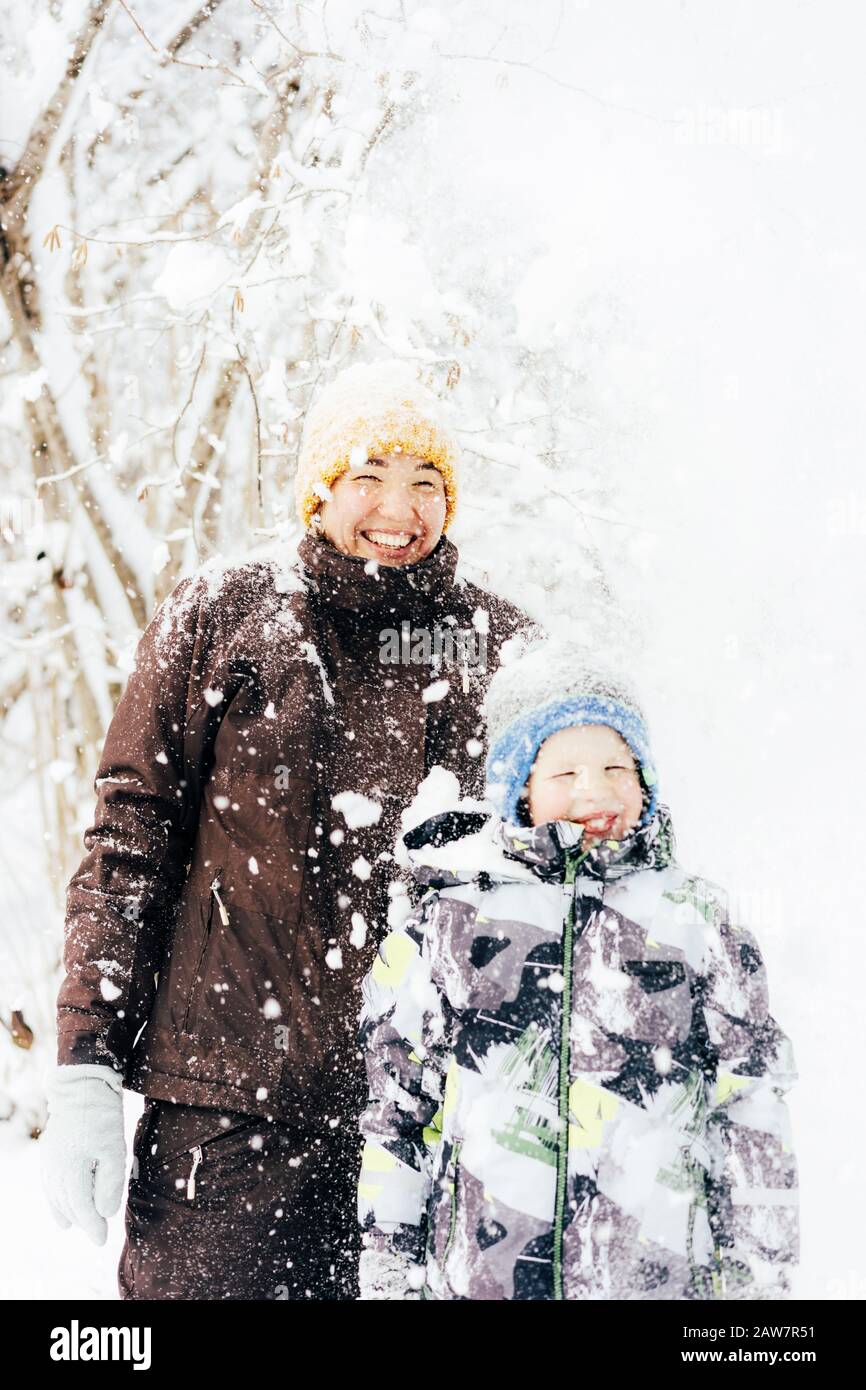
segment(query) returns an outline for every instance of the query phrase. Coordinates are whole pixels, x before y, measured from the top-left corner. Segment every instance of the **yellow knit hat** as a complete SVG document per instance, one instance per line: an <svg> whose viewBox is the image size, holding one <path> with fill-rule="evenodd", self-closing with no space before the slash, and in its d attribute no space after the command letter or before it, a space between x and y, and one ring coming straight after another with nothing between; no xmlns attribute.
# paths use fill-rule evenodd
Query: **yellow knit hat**
<svg viewBox="0 0 866 1390"><path fill-rule="evenodd" d="M295 480L296 507L303 525L307 527L330 487L362 454L365 459L383 452L401 452L418 456L435 466L443 478L446 501L445 530L452 521L456 505L456 469L460 454L459 446L441 419L437 399L420 383L414 370L400 360L355 365L343 371L327 386L307 414Z"/></svg>

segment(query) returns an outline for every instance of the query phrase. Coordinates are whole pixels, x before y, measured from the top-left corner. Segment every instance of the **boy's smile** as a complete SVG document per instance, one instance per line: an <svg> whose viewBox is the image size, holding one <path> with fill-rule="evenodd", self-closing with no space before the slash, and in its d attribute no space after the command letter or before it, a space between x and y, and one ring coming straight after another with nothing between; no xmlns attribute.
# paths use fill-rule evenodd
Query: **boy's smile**
<svg viewBox="0 0 866 1390"><path fill-rule="evenodd" d="M627 743L616 731L605 725L576 725L559 731L544 741L536 757L526 788L531 823L537 825L556 820L566 820L584 825L583 844L592 846L606 839L621 840L638 824L643 808L643 793L638 764Z"/></svg>
<svg viewBox="0 0 866 1390"><path fill-rule="evenodd" d="M616 811L609 812L582 817L574 817L577 822L584 824L586 832L594 832L605 838L609 834L616 820Z"/></svg>

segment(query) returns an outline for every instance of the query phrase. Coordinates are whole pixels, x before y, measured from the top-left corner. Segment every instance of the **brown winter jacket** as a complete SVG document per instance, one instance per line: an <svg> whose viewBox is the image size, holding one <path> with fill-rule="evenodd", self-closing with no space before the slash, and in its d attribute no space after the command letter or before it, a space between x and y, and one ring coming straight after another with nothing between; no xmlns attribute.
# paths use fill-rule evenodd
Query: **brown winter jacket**
<svg viewBox="0 0 866 1390"><path fill-rule="evenodd" d="M58 1062L108 1064L123 1072L125 1086L156 1098L223 1107L312 1126L360 1112L367 1081L356 1041L361 984L387 926L388 887L400 876L391 855L402 809L433 764L454 770L466 795L482 792L484 736L480 704L503 641L528 622L518 609L455 575L457 551L444 537L428 560L406 568L374 567L336 551L326 540L305 536L294 566L258 559L226 569L208 568L178 584L140 639L135 665L108 731L96 779L97 807L84 841L87 851L68 888L63 982L58 995ZM441 665L383 662L386 629L402 633L402 657L410 651L403 625L432 632L454 628L486 636L486 660ZM376 823L357 826L359 801L332 803L340 793L359 793L382 810Z"/></svg>

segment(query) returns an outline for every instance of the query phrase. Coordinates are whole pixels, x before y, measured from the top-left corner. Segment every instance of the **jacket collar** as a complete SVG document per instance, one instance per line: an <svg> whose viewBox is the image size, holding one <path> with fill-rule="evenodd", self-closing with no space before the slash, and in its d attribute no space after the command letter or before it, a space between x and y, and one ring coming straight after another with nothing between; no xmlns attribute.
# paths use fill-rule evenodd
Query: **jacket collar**
<svg viewBox="0 0 866 1390"><path fill-rule="evenodd" d="M645 869L662 869L675 862L675 840L668 807L659 804L651 820L619 842L603 842L581 858L581 829L571 822L559 821L531 827L505 823L483 811L484 803L477 803L471 811L458 809L434 815L403 835L402 842L417 881L428 887L441 888L474 881L482 875L490 881L543 879L549 881L564 881L568 857L577 862L577 875L608 882Z"/></svg>
<svg viewBox="0 0 866 1390"><path fill-rule="evenodd" d="M397 612L416 610L446 596L454 586L458 552L452 542L443 536L429 557L413 565L398 567L372 564L362 558L347 555L338 551L327 539L307 533L299 542L298 553L306 582L329 607L357 613L384 608Z"/></svg>
<svg viewBox="0 0 866 1390"><path fill-rule="evenodd" d="M496 833L506 856L529 866L540 878L560 880L564 878L568 856L577 861L579 875L606 881L616 880L636 871L646 869L663 869L673 862L675 855L675 840L669 811L666 806L658 805L652 818L619 841L603 841L584 855L580 848L581 828L570 821L555 821L530 828L501 822Z"/></svg>

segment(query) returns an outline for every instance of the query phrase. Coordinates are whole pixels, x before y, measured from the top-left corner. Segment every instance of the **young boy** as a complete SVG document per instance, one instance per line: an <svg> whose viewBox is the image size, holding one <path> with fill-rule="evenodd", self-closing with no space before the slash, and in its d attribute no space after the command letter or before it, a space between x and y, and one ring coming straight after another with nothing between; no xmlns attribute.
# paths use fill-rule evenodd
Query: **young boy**
<svg viewBox="0 0 866 1390"><path fill-rule="evenodd" d="M431 889L412 916L387 936L365 984L360 1034L371 1091L360 1125L365 1142L359 1192L362 1298L501 1299L747 1299L785 1297L799 1252L798 1176L784 1094L797 1078L791 1044L769 1012L765 970L755 937L731 916L725 891L678 865L668 809L660 804L645 720L633 691L621 680L588 668L577 649L548 640L499 669L488 692L488 796L499 818L464 810L433 817L403 838L417 877Z"/></svg>

